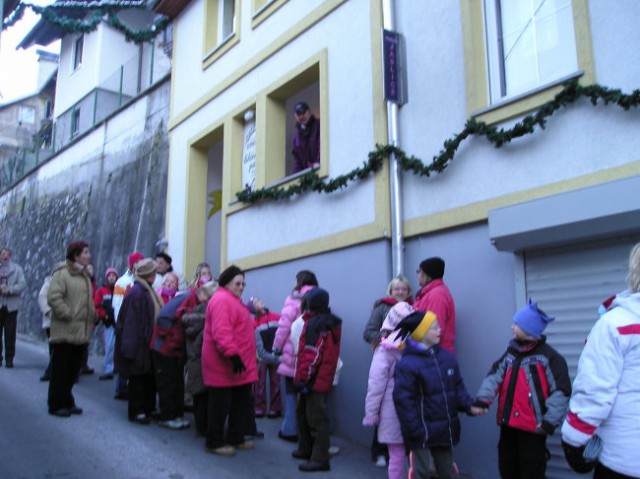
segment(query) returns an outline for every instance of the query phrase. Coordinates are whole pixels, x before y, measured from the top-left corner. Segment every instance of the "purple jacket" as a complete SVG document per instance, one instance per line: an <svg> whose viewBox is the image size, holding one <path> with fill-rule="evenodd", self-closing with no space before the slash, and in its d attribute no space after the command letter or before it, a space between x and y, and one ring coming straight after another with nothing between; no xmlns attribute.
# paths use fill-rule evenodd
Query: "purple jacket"
<svg viewBox="0 0 640 479"><path fill-rule="evenodd" d="M320 164L320 120L311 115L310 120L305 130L300 123L296 123L296 128L294 133L292 153L294 157L293 174L313 166L315 163Z"/></svg>

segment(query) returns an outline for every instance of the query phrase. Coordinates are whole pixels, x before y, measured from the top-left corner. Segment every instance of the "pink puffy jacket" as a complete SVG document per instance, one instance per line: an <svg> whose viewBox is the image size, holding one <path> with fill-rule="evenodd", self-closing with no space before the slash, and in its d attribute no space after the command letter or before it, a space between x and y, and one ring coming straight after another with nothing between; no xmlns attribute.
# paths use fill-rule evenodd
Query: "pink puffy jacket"
<svg viewBox="0 0 640 479"><path fill-rule="evenodd" d="M206 386L213 387L229 387L251 383L257 380L256 349L254 326L248 310L244 305L241 300L224 287L219 287L207 305L202 352L202 361L203 379ZM232 364L229 358L234 355L239 355L246 368L244 372L237 374L233 372Z"/></svg>
<svg viewBox="0 0 640 479"><path fill-rule="evenodd" d="M284 376L292 378L295 376L295 363L296 359L292 342L290 341L291 325L301 313L300 307L302 298L306 292L313 288L313 286L304 286L298 291L294 290L291 295L287 297L284 303L274 341L273 349L282 351L281 361L278 369L278 373Z"/></svg>

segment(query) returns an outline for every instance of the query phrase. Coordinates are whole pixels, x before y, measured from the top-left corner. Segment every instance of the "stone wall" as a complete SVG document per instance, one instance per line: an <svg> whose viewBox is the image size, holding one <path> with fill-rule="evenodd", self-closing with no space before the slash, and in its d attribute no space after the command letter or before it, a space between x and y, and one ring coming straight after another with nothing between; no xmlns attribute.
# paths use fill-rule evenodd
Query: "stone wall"
<svg viewBox="0 0 640 479"><path fill-rule="evenodd" d="M18 332L42 338L40 311L37 304L37 295L45 278L55 263L64 259L67 243L82 238L89 243L98 284L102 284L106 267L115 266L122 275L127 266L127 255L136 249L148 256L156 252L155 244L164 236L164 224L168 161L168 138L167 129L170 83L167 77L132 103L108 118L57 154L0 197L0 243L13 249L12 259L23 267L28 284L18 318Z"/></svg>

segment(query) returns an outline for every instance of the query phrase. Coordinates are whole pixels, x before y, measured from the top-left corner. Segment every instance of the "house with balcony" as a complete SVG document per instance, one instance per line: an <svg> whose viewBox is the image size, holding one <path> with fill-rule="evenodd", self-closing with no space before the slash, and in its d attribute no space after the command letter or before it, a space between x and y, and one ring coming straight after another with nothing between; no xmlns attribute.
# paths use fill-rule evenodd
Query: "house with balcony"
<svg viewBox="0 0 640 479"><path fill-rule="evenodd" d="M414 271L422 259L438 255L446 261L445 279L456 301L456 349L468 389L473 393L509 340L512 314L530 298L556 320L548 327L548 342L564 355L574 376L580 352L602 300L625 288L626 255L640 239L640 167L637 105L629 94L638 87L640 34L633 21L640 15L640 4L634 1L572 0L507 2L503 0L460 0L456 2L421 2L378 0L165 0L178 9L173 30L173 73L169 127L171 135L166 230L178 269L188 271L206 259L216 273L232 263L247 270L246 295L259 295L275 311L293 287L296 271L310 268L330 293L332 310L344 319L341 382L331 396L335 432L369 444L372 432L361 425L371 351L361 338L373 301L383 296L390 278L403 272L418 289ZM498 476L496 447L499 428L490 416L463 420L463 437L454 454L460 470L470 477L491 479ZM293 173L291 150L295 126L294 105L303 100L320 123L320 162L311 170ZM557 435L549 440L548 478L575 477L564 461ZM378 168L367 162L387 144L400 148ZM339 180L333 192L316 182L316 176L327 185ZM594 86L593 104L581 87ZM624 98L620 105L597 98ZM343 174L356 178L343 184Z"/></svg>

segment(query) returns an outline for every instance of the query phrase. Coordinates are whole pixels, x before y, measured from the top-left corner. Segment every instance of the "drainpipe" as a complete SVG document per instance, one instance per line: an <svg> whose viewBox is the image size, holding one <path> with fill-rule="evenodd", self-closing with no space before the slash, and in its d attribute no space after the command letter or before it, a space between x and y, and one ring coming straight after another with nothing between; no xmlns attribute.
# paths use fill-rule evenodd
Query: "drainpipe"
<svg viewBox="0 0 640 479"><path fill-rule="evenodd" d="M392 237L392 265L394 276L403 274L404 248L402 225L403 220L402 213L402 202L400 169L396 155L392 153L389 158L390 162L391 217ZM388 140L391 145L398 146L399 142L398 137L398 115L399 105L391 101L387 101ZM383 0L383 28L387 30L394 30L394 23L393 0Z"/></svg>

